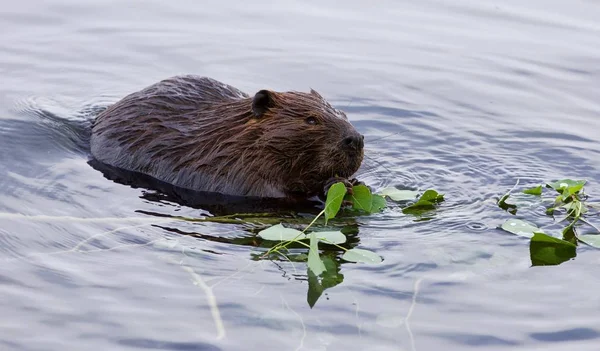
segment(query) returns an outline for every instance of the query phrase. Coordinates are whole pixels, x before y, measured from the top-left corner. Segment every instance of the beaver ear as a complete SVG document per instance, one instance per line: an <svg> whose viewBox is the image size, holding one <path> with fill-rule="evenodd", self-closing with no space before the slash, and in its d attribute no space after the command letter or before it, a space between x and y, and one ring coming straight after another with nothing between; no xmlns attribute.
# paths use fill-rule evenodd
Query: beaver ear
<svg viewBox="0 0 600 351"><path fill-rule="evenodd" d="M323 98L318 92L311 88L310 91L311 94L316 96L321 99L323 99Z"/></svg>
<svg viewBox="0 0 600 351"><path fill-rule="evenodd" d="M273 106L273 102L272 93L267 90L259 90L255 95L252 102L252 110L255 116L261 118L267 110Z"/></svg>

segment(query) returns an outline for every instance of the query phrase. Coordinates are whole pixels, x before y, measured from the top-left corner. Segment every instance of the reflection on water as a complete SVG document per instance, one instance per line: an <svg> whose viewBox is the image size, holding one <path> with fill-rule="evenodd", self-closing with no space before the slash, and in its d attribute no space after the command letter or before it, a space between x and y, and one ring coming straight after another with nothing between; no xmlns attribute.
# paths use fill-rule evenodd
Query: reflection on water
<svg viewBox="0 0 600 351"><path fill-rule="evenodd" d="M108 1L35 0L11 4L0 12L0 71L4 80L0 90L0 304L0 348L10 350L133 350L137 349L194 350L283 349L330 350L463 350L470 347L493 349L596 350L598 341L597 297L592 292L600 286L595 274L600 261L597 249L579 247L576 259L555 267L530 267L528 241L496 229L511 215L498 208L495 201L519 180L523 187L565 177L589 180L586 189L591 201L600 196L599 102L600 6L594 2L543 1L490 3L425 1L421 2L383 2L378 7L354 0L343 6L315 2L255 3L247 7L231 0L211 3L136 1L126 4ZM89 157L89 125L96 114L125 95L167 77L183 73L204 74L249 92L264 89L318 91L343 111L366 138L366 159L358 177L376 190L389 186L410 189L436 188L447 199L425 222L404 214L394 205L378 215L344 217L329 224L349 236L345 247L367 248L385 257L376 267L340 261L341 250L330 246L324 252L336 270L321 292L306 273L302 247L292 247L287 259L259 260L270 244L257 238L255 233L276 221L302 226L319 210L315 203L295 204L240 202L133 180L93 164ZM552 231L557 225L536 206L520 208L515 216ZM266 212L237 219L232 213ZM209 216L210 221L181 220ZM312 310L308 305L321 293Z"/></svg>

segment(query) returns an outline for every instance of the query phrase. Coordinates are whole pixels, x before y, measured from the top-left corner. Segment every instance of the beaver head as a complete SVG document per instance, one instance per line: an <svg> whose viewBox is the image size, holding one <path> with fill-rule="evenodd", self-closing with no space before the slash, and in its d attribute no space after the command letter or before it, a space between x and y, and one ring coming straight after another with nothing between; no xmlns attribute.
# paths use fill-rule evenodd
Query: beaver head
<svg viewBox="0 0 600 351"><path fill-rule="evenodd" d="M333 107L318 93L311 89L311 93L293 92L277 92L262 90L256 93L252 99L252 109L253 117L247 122L249 130L258 130L256 144L260 146L259 156L269 171L282 178L285 193L314 194L322 191L324 183L332 177L349 178L358 170L363 159L364 137L358 133L349 121L345 113Z"/></svg>

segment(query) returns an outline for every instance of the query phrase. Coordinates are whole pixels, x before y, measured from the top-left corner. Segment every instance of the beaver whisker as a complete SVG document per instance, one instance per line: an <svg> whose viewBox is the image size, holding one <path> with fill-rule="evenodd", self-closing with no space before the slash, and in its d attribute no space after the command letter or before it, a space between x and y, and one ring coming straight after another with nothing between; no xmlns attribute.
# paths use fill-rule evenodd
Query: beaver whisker
<svg viewBox="0 0 600 351"><path fill-rule="evenodd" d="M373 144L373 143L389 137L400 134L400 132L396 132L391 134L375 139L367 141L371 144Z"/></svg>
<svg viewBox="0 0 600 351"><path fill-rule="evenodd" d="M394 172L386 166L381 162L365 154L364 157L370 161L372 161L387 171L389 176L392 177L394 176Z"/></svg>

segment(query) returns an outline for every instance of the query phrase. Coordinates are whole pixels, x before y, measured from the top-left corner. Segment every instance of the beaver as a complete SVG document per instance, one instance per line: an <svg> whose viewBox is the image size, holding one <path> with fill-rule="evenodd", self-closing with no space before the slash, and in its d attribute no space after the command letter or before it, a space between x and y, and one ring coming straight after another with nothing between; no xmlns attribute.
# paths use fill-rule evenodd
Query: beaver
<svg viewBox="0 0 600 351"><path fill-rule="evenodd" d="M98 115L93 123L90 143L92 156L98 161L117 168L144 174L181 188L228 195L264 198L309 197L323 194L334 182L343 181L348 188L357 181L349 178L359 169L363 159L364 137L356 131L343 112L333 107L318 93L311 89L309 93L262 90L251 96L231 86L210 78L192 75L182 75L165 79L123 98Z"/></svg>

